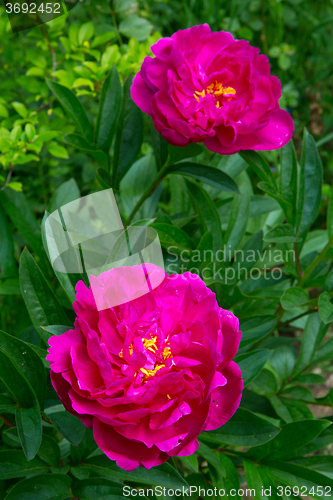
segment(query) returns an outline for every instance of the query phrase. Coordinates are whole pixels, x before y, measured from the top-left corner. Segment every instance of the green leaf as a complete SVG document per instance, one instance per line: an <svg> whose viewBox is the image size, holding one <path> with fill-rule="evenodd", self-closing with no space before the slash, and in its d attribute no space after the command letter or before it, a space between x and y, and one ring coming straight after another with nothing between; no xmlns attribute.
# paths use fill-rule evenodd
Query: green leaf
<svg viewBox="0 0 333 500"><path fill-rule="evenodd" d="M130 76L125 79L123 90L123 99L115 141L112 176L114 185L117 186L135 160L140 150L143 139L143 120L141 111L134 102L131 97L130 92L133 77Z"/></svg>
<svg viewBox="0 0 333 500"><path fill-rule="evenodd" d="M269 472L278 484L284 483L285 484L290 485L291 488L298 487L300 492L302 486L305 486L306 490L308 496L316 498L320 500L323 496L323 494L326 490L326 493L331 492L333 487L333 480L309 468L287 462L279 461L269 462ZM327 496L332 496L331 493Z"/></svg>
<svg viewBox="0 0 333 500"><path fill-rule="evenodd" d="M232 254L238 248L245 233L249 217L250 211L250 197L247 191L245 189L244 192L239 195L241 196L235 196L231 206L231 209L227 229L225 235L225 239L227 251Z"/></svg>
<svg viewBox="0 0 333 500"><path fill-rule="evenodd" d="M306 366L310 364L315 354L316 350L324 337L328 329L328 325L326 325L322 322L320 317L318 313L314 313L309 316L304 330L302 334L300 351L295 368L294 373L298 373L302 371Z"/></svg>
<svg viewBox="0 0 333 500"><path fill-rule="evenodd" d="M70 275L56 271L54 271L58 279L66 294L70 304L72 305L76 298L75 286L74 285L70 278ZM46 220L49 215L46 210L42 222L42 235L44 247L48 256L48 249L46 240L45 229L45 224ZM80 275L75 275L78 282Z"/></svg>
<svg viewBox="0 0 333 500"><path fill-rule="evenodd" d="M185 159L195 157L201 154L203 150L201 145L200 147L200 145L196 143L192 143L185 147L179 147L168 144L169 158L169 162L171 166L175 163Z"/></svg>
<svg viewBox="0 0 333 500"><path fill-rule="evenodd" d="M135 14L130 14L123 19L120 23L118 28L121 34L122 34L129 38L135 38L139 41L145 41L150 35L153 29L153 26L148 20L138 16Z"/></svg>
<svg viewBox="0 0 333 500"><path fill-rule="evenodd" d="M267 232L264 238L264 241L268 242L283 243L287 243L300 242L302 238L295 237L293 227L289 224L279 224Z"/></svg>
<svg viewBox="0 0 333 500"><path fill-rule="evenodd" d="M181 229L176 226L171 225L164 223L155 223L150 226L157 231L161 245L166 249L173 248L177 253L183 250L188 250L193 248L193 242L191 238Z"/></svg>
<svg viewBox="0 0 333 500"><path fill-rule="evenodd" d="M272 187L275 193L277 191L275 179L271 171L269 166L264 158L260 154L255 151L247 150L249 151L241 151L239 154L261 179Z"/></svg>
<svg viewBox="0 0 333 500"><path fill-rule="evenodd" d="M157 171L153 155L146 155L138 160L133 164L120 183L120 192L121 198L126 214L129 215L132 211L146 189L156 175ZM161 192L162 186L160 186L144 203L137 213L135 218L149 218L154 217Z"/></svg>
<svg viewBox="0 0 333 500"><path fill-rule="evenodd" d="M122 480L126 480L143 484L147 484L150 486L160 486L168 488L178 488L189 487L186 481L170 464L166 463L148 470L140 467L130 472L124 470L116 465L115 462L111 461L104 455L100 455L92 458L88 458L83 462L82 466L94 474L112 478L116 478Z"/></svg>
<svg viewBox="0 0 333 500"><path fill-rule="evenodd" d="M265 460L265 462L288 458L294 451L310 442L332 423L327 420L301 420L303 421L294 422L283 425L280 433L271 441L253 450L249 450L246 455L250 457L253 461Z"/></svg>
<svg viewBox="0 0 333 500"><path fill-rule="evenodd" d="M75 497L80 498L80 500L124 500L123 489L123 485L119 483L109 481L109 480L101 478L90 478L76 483L72 486L72 490Z"/></svg>
<svg viewBox="0 0 333 500"><path fill-rule="evenodd" d="M93 134L90 122L87 116L83 106L76 96L70 89L50 80L51 79L46 79L47 84L53 93L60 102L63 107L73 120L81 134L84 135L88 142L91 143L93 142Z"/></svg>
<svg viewBox="0 0 333 500"><path fill-rule="evenodd" d="M212 442L223 443L234 446L250 447L262 445L276 437L281 429L265 419L261 418L250 411L243 408L239 408L231 419L220 428L216 430L202 433L200 437L206 441Z"/></svg>
<svg viewBox="0 0 333 500"><path fill-rule="evenodd" d="M328 292L324 292L319 296L318 307L320 317L325 324L331 323L333 320L333 305L330 299L329 293Z"/></svg>
<svg viewBox="0 0 333 500"><path fill-rule="evenodd" d="M309 302L309 298L307 292L303 289L299 287L292 287L285 290L280 300L282 307L286 310L290 310L300 306L304 305Z"/></svg>
<svg viewBox="0 0 333 500"><path fill-rule="evenodd" d="M21 407L28 408L34 406L36 403L36 396L30 384L13 359L4 351L0 347L0 378L8 389L15 400Z"/></svg>
<svg viewBox="0 0 333 500"><path fill-rule="evenodd" d="M69 203L79 198L80 198L80 193L76 180L72 178L60 185L54 192L51 199L48 211L51 213L56 210Z"/></svg>
<svg viewBox="0 0 333 500"><path fill-rule="evenodd" d="M59 467L61 455L60 454L60 448L56 440L44 434L43 437L42 442L40 446L37 454L51 466L57 468Z"/></svg>
<svg viewBox="0 0 333 500"><path fill-rule="evenodd" d="M64 500L71 496L70 488L71 480L69 476L62 474L42 474L37 477L26 479L14 485L7 495L5 500L20 500L33 498L37 500Z"/></svg>
<svg viewBox="0 0 333 500"><path fill-rule="evenodd" d="M16 372L21 375L17 378L24 378L25 382L23 383L24 387L16 387L17 390L21 392L28 384L30 388L27 391L26 398L22 398L25 400L27 399L31 402L28 404L20 404L24 407L31 407L35 405L35 400L38 401L40 408L43 409L46 395L46 380L44 367L42 361L32 348L25 342L17 338L0 331L0 348L2 355L6 355L11 362L16 368ZM6 373L5 368L2 369L6 379L11 378L11 372ZM13 383L13 387L15 387L14 382Z"/></svg>
<svg viewBox="0 0 333 500"><path fill-rule="evenodd" d="M81 25L78 32L78 45L83 45L84 42L89 40L93 37L95 30L94 25L91 21Z"/></svg>
<svg viewBox="0 0 333 500"><path fill-rule="evenodd" d="M76 446L79 445L85 433L85 428L81 421L76 417L67 411L59 411L61 412L48 413L48 417L51 421L54 426L60 434L64 437L71 443Z"/></svg>
<svg viewBox="0 0 333 500"><path fill-rule="evenodd" d="M296 383L308 385L312 385L321 384L325 383L325 378L322 376L315 373L306 373L304 374L298 375L297 377L293 378L293 382Z"/></svg>
<svg viewBox="0 0 333 500"><path fill-rule="evenodd" d="M226 476L226 471L223 466L221 462L219 460L218 455L205 444L201 442L200 442L198 450L198 453L205 459L206 459L209 464L213 466L217 474L224 477Z"/></svg>
<svg viewBox="0 0 333 500"><path fill-rule="evenodd" d="M62 146L58 144L51 144L48 146L48 150L51 155L57 158L66 159L70 158L69 157L66 149Z"/></svg>
<svg viewBox="0 0 333 500"><path fill-rule="evenodd" d="M309 403L316 403L316 401L312 394L310 390L304 387L294 386L289 386L284 389L281 393L283 395L289 395L293 398Z"/></svg>
<svg viewBox="0 0 333 500"><path fill-rule="evenodd" d="M220 170L216 168L196 163L188 162L181 162L183 163L172 164L167 170L167 174L173 173L180 174L192 177L223 191L239 194L239 190L237 185L235 181L228 175Z"/></svg>
<svg viewBox="0 0 333 500"><path fill-rule="evenodd" d="M261 500L267 500L272 497L276 500L278 498L276 494L276 489L275 485L264 467L261 467L247 460L243 460L245 477L249 488L255 490L255 497ZM263 494L266 490L267 495Z"/></svg>
<svg viewBox="0 0 333 500"><path fill-rule="evenodd" d="M156 165L158 170L160 170L167 160L168 156L168 144L166 140L162 136L155 128L152 119L151 122L151 137L154 154Z"/></svg>
<svg viewBox="0 0 333 500"><path fill-rule="evenodd" d="M294 225L296 215L297 197L297 159L293 141L291 140L282 148L281 153L281 194L284 200L291 204L293 208L292 212L292 216L289 222Z"/></svg>
<svg viewBox="0 0 333 500"><path fill-rule="evenodd" d="M116 32L114 31L109 31L102 33L94 38L94 39L91 44L91 48L94 48L104 44L116 38L117 36Z"/></svg>
<svg viewBox="0 0 333 500"><path fill-rule="evenodd" d="M4 209L0 203L0 239L1 243L0 248L0 275L11 277L17 276L17 268L15 258L13 237L12 233L11 228L7 220Z"/></svg>
<svg viewBox="0 0 333 500"><path fill-rule="evenodd" d="M114 65L103 85L101 94L96 126L95 133L95 141L97 144L98 149L105 151L108 155L116 128L121 106L122 98L122 88L116 66Z"/></svg>
<svg viewBox="0 0 333 500"><path fill-rule="evenodd" d="M109 169L109 159L107 154L103 151L93 149L93 145L89 144L85 138L78 134L73 133L65 135L63 139L65 143L66 143L81 151L82 151L91 156L96 160L101 167L107 170Z"/></svg>
<svg viewBox="0 0 333 500"><path fill-rule="evenodd" d="M288 202L285 201L282 197L277 194L275 188L272 187L269 183L265 182L258 182L258 187L279 203L279 204L283 211L286 219L289 220L292 218L293 209L292 205Z"/></svg>
<svg viewBox="0 0 333 500"><path fill-rule="evenodd" d="M53 335L57 335L57 336L61 335L66 332L69 332L67 331L73 327L58 325L52 325L48 326L43 326L42 329L52 334Z"/></svg>
<svg viewBox="0 0 333 500"><path fill-rule="evenodd" d="M22 294L32 322L38 332L47 344L49 336L41 327L54 324L68 324L69 321L57 299L41 271L27 249L24 249L21 255L20 264L20 281Z"/></svg>
<svg viewBox="0 0 333 500"><path fill-rule="evenodd" d="M326 225L329 239L330 238L331 238L333 234L333 191L332 189L331 193L328 206L327 213L327 218Z"/></svg>
<svg viewBox="0 0 333 500"><path fill-rule="evenodd" d="M42 437L42 426L41 415L39 410L36 406L32 408L17 408L16 413L16 421L18 432L19 437L22 444L23 450L28 461L32 460L36 455L41 443Z"/></svg>
<svg viewBox="0 0 333 500"><path fill-rule="evenodd" d="M17 192L10 190L7 190L0 192L0 202L3 208L13 223L16 228L35 253L43 259L45 259L45 255L42 249L42 243L39 226L35 216L30 207L23 193Z"/></svg>
<svg viewBox="0 0 333 500"><path fill-rule="evenodd" d="M272 355L270 359L270 362L274 369L278 374L283 381L285 381L289 378L293 371L296 361L296 353L294 347L290 346L281 346L274 350Z"/></svg>
<svg viewBox="0 0 333 500"><path fill-rule="evenodd" d="M261 316L248 319L240 323L240 329L242 332L242 338L240 348L244 347L249 344L256 342L269 335L274 329L277 323L277 317L272 315L268 316Z"/></svg>
<svg viewBox="0 0 333 500"><path fill-rule="evenodd" d="M25 457L23 451L19 450L5 450L0 450L0 480L16 478L35 475L39 475L42 473L47 472L49 468L48 465L37 457L32 460L28 462Z"/></svg>
<svg viewBox="0 0 333 500"><path fill-rule="evenodd" d="M313 416L307 405L304 402L284 397L279 397L272 395L269 399L277 415L283 420L287 423L294 422L302 420L308 420L313 418Z"/></svg>
<svg viewBox="0 0 333 500"><path fill-rule="evenodd" d="M26 118L28 111L25 105L22 103L14 101L13 103L12 101L12 106L15 110L22 118Z"/></svg>
<svg viewBox="0 0 333 500"><path fill-rule="evenodd" d="M244 387L250 383L260 372L272 354L272 351L265 349L261 349L254 352L243 354L237 357L237 363L242 371L242 375L244 383Z"/></svg>
<svg viewBox="0 0 333 500"><path fill-rule="evenodd" d="M206 190L202 188L199 184L188 181L186 181L186 185L190 194L193 205L195 209L196 213L200 215L200 219L204 232L211 232L213 237L213 249L215 253L222 248L223 242L220 218L213 202Z"/></svg>
<svg viewBox="0 0 333 500"><path fill-rule="evenodd" d="M303 239L306 235L310 227L317 217L320 205L322 192L322 187L323 169L321 161L314 139L305 128L304 132L302 152L299 189L297 210L296 225L298 229L297 235Z"/></svg>

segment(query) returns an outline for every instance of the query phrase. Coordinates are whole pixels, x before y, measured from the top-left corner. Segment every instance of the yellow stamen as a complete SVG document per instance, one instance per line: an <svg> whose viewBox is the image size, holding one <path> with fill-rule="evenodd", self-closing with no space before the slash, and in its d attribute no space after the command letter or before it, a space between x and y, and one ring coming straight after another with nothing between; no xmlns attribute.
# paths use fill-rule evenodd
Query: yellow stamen
<svg viewBox="0 0 333 500"><path fill-rule="evenodd" d="M225 97L227 101L231 100L235 97L236 93L235 89L231 87L223 87L222 83L215 81L215 83L211 83L207 88L201 91L195 91L193 95L197 102L200 102L200 97L203 98L207 95L211 95L216 98L216 107L220 109L220 104L221 104L219 100L220 96Z"/></svg>
<svg viewBox="0 0 333 500"><path fill-rule="evenodd" d="M170 401L172 399L170 395L168 394L167 393L167 397Z"/></svg>

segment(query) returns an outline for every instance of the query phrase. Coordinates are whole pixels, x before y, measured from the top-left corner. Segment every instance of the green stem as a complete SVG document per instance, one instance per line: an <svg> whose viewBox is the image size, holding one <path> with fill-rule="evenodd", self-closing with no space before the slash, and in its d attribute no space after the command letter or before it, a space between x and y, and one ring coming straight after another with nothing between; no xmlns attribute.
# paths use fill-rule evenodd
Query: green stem
<svg viewBox="0 0 333 500"><path fill-rule="evenodd" d="M302 267L301 269L301 267L299 251L299 247L297 241L295 244L294 242L294 247L296 259L296 265L298 273L300 277L301 279L303 275Z"/></svg>
<svg viewBox="0 0 333 500"><path fill-rule="evenodd" d="M128 227L131 223L135 215L138 210L146 200L148 198L152 195L159 185L162 179L165 175L168 167L168 163L166 163L158 173L155 178L142 195L140 199L136 204L129 216L127 220Z"/></svg>
<svg viewBox="0 0 333 500"><path fill-rule="evenodd" d="M326 254L333 244L333 234L324 248L319 254L309 267L304 273L298 285L297 286L301 288L312 273L321 262L324 258Z"/></svg>

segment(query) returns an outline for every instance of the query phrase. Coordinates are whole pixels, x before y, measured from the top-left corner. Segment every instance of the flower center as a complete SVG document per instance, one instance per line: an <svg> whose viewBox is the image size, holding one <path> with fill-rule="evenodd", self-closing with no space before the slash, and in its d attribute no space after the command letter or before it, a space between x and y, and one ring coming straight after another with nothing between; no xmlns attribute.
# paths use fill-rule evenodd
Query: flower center
<svg viewBox="0 0 333 500"><path fill-rule="evenodd" d="M205 89L200 92L196 90L193 95L195 99L199 102L201 98L211 95L215 98L215 103L217 108L220 108L221 103L223 106L223 98L229 101L236 98L236 90L231 87L223 87L222 83L216 81L211 84Z"/></svg>
<svg viewBox="0 0 333 500"><path fill-rule="evenodd" d="M163 349L162 355L159 355L161 363L156 362L154 368L152 369L141 368L140 370L144 376L142 381L146 382L146 379L155 375L157 371L164 367L165 365L164 361L173 356L170 349L166 344ZM155 354L159 349L157 345L157 335L148 339L142 337L143 347L152 353ZM129 347L130 356L133 352L133 343ZM123 350L121 350L119 354L120 357L123 357Z"/></svg>

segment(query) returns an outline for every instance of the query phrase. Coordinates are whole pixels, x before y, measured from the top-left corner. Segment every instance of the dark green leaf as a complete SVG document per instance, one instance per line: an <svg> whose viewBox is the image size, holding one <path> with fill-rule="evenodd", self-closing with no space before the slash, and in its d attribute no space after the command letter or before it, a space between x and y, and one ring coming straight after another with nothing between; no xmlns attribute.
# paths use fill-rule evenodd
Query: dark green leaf
<svg viewBox="0 0 333 500"><path fill-rule="evenodd" d="M172 164L188 158L196 157L202 153L202 148L203 147L198 144L194 143L185 147L181 147L173 146L169 144L168 146L169 156L169 163Z"/></svg>
<svg viewBox="0 0 333 500"><path fill-rule="evenodd" d="M200 218L205 232L211 231L213 238L213 249L215 253L222 248L223 243L221 225L220 219L215 206L212 200L206 190L202 188L199 184L187 181L185 182L190 193L193 205L197 214L200 214Z"/></svg>
<svg viewBox="0 0 333 500"><path fill-rule="evenodd" d="M90 479L83 480L73 485L72 489L74 496L82 500L124 500L123 491L123 485L119 483L109 481L109 480L101 478L88 478Z"/></svg>
<svg viewBox="0 0 333 500"><path fill-rule="evenodd" d="M28 462L25 457L23 451L19 450L0 450L0 480L7 479L15 478L24 477L28 475L31 476L35 474L40 474L48 471L48 465L37 457L32 460Z"/></svg>
<svg viewBox="0 0 333 500"><path fill-rule="evenodd" d="M47 84L53 93L59 101L65 110L72 118L81 134L86 137L87 141L92 144L93 142L93 134L91 125L83 106L79 100L71 90L57 83L50 80L51 79L46 79Z"/></svg>
<svg viewBox="0 0 333 500"><path fill-rule="evenodd" d="M54 271L68 298L69 304L72 305L76 298L75 286L71 280L70 275L56 271ZM45 224L46 220L49 215L50 214L46 211L43 218L42 223L42 229L41 227L43 243L46 252L49 258L48 246L47 245L45 230ZM76 278L75 284L81 278L82 280L82 275L74 275Z"/></svg>
<svg viewBox="0 0 333 500"><path fill-rule="evenodd" d="M323 292L319 297L318 305L318 309L320 317L325 324L330 323L333 321L333 305L331 301L330 302L330 297L328 292Z"/></svg>
<svg viewBox="0 0 333 500"><path fill-rule="evenodd" d="M217 430L202 433L201 437L206 441L229 444L228 445L247 447L258 446L271 440L280 432L280 428L274 425L266 419L261 418L250 411L242 408L239 408L231 419L225 424Z"/></svg>
<svg viewBox="0 0 333 500"><path fill-rule="evenodd" d="M289 224L279 224L267 232L263 240L269 242L284 243L288 243L297 242L301 241L301 238L295 237L293 227Z"/></svg>
<svg viewBox="0 0 333 500"><path fill-rule="evenodd" d="M136 161L131 167L120 183L120 190L121 198L126 214L129 215L134 208L136 204L140 199L142 195L157 174L157 170L154 158L152 155L147 155ZM136 214L136 219L149 218L154 217L162 188L161 184L156 190L143 204Z"/></svg>
<svg viewBox="0 0 333 500"><path fill-rule="evenodd" d="M102 476L146 484L153 486L160 486L168 488L179 488L188 487L187 483L181 475L168 463L147 470L139 467L131 472L127 472L116 465L115 462L111 461L104 455L101 455L85 460L82 466L86 468L94 474Z"/></svg>
<svg viewBox="0 0 333 500"><path fill-rule="evenodd" d="M180 174L192 177L212 186L220 190L234 193L238 194L239 190L237 185L235 181L228 175L220 170L209 166L203 165L197 163L185 162L175 164L171 165L167 170L167 174L173 173Z"/></svg>
<svg viewBox="0 0 333 500"><path fill-rule="evenodd" d="M114 65L103 85L100 100L99 109L95 132L95 141L97 144L98 149L105 151L108 154L113 139L120 110L122 98L122 88L116 66Z"/></svg>
<svg viewBox="0 0 333 500"><path fill-rule="evenodd" d="M280 301L282 306L285 310L290 310L294 308L299 307L306 304L309 300L308 295L305 290L299 287L292 287L285 290L282 296Z"/></svg>
<svg viewBox="0 0 333 500"><path fill-rule="evenodd" d="M290 203L293 208L291 220L288 221L293 225L295 221L296 212L297 200L297 159L293 141L291 140L282 148L281 153L281 192L283 199Z"/></svg>
<svg viewBox="0 0 333 500"><path fill-rule="evenodd" d="M154 150L154 154L156 165L158 170L160 170L162 166L166 163L168 156L168 144L166 140L162 136L155 128L152 119L151 121L151 135L152 145Z"/></svg>
<svg viewBox="0 0 333 500"><path fill-rule="evenodd" d="M109 159L107 154L103 151L94 149L93 145L89 144L85 138L77 134L71 133L73 134L68 134L63 137L64 141L75 148L88 154L94 158L98 163L101 167L108 171L109 168Z"/></svg>
<svg viewBox="0 0 333 500"><path fill-rule="evenodd" d="M250 210L250 198L248 193L245 189L239 196L235 196L232 203L228 225L225 235L225 240L227 251L232 254L238 248L245 233L247 224L249 218Z"/></svg>
<svg viewBox="0 0 333 500"><path fill-rule="evenodd" d="M261 349L254 352L243 354L237 357L237 363L241 369L244 383L244 386L248 385L260 372L272 354L272 351L265 349Z"/></svg>
<svg viewBox="0 0 333 500"><path fill-rule="evenodd" d="M276 499L277 498L275 485L264 467L261 467L247 460L244 460L244 471L248 487L255 490L255 495L251 495L262 500L267 500L272 497ZM265 496L264 490L267 494Z"/></svg>
<svg viewBox="0 0 333 500"><path fill-rule="evenodd" d="M0 275L11 277L17 276L17 268L15 260L14 245L12 233L9 223L8 223L4 209L0 203L0 239L1 243L0 248Z"/></svg>
<svg viewBox="0 0 333 500"><path fill-rule="evenodd" d="M51 466L55 467L59 467L60 459L61 458L59 445L56 440L49 436L44 433L41 444L38 451L38 455L44 460Z"/></svg>
<svg viewBox="0 0 333 500"><path fill-rule="evenodd" d="M239 154L262 180L262 181L266 182L271 185L276 193L276 183L273 175L271 171L269 166L264 158L260 154L255 151L247 150L249 151L241 151Z"/></svg>
<svg viewBox="0 0 333 500"><path fill-rule="evenodd" d="M35 216L30 207L23 193L8 189L4 191L0 192L0 202L2 206L18 231L35 253L43 258L45 255L42 249L42 243L39 226Z"/></svg>
<svg viewBox="0 0 333 500"><path fill-rule="evenodd" d="M20 279L22 294L31 319L34 326L46 343L49 337L40 327L55 324L68 324L69 321L53 292L41 271L26 248L21 254L20 267Z"/></svg>
<svg viewBox="0 0 333 500"><path fill-rule="evenodd" d="M98 182L103 189L108 189L112 188L111 179L110 175L107 172L104 168L98 168L96 172L96 178Z"/></svg>
<svg viewBox="0 0 333 500"><path fill-rule="evenodd" d="M116 134L112 173L113 185L118 186L120 181L125 175L135 160L140 150L143 139L143 122L141 110L136 105L133 101L130 94L130 88L132 83L133 77L129 76L125 81L123 89L123 100Z"/></svg>
<svg viewBox="0 0 333 500"><path fill-rule="evenodd" d="M172 249L177 252L184 250L190 250L193 246L193 242L189 236L181 229L176 226L171 225L163 223L155 223L150 226L158 232L159 239L162 246L167 249Z"/></svg>
<svg viewBox="0 0 333 500"><path fill-rule="evenodd" d="M297 361L294 373L299 373L310 363L314 356L316 350L327 332L328 326L323 323L318 313L316 313L309 316L304 330L302 335L301 342L300 352Z"/></svg>
<svg viewBox="0 0 333 500"><path fill-rule="evenodd" d="M260 316L244 320L240 325L240 329L242 333L241 347L244 347L249 344L260 340L265 337L274 330L277 322L277 316Z"/></svg>
<svg viewBox="0 0 333 500"><path fill-rule="evenodd" d="M326 420L301 420L303 421L294 422L283 425L280 433L271 441L246 453L254 460L257 461L265 460L265 462L287 458L296 450L304 446L305 444L310 442L332 423Z"/></svg>
<svg viewBox="0 0 333 500"><path fill-rule="evenodd" d="M274 350L272 355L270 359L270 362L274 369L278 374L284 382L290 376L293 371L296 361L296 355L295 348L291 346L281 346Z"/></svg>
<svg viewBox="0 0 333 500"><path fill-rule="evenodd" d="M280 397L272 395L269 399L277 415L283 420L287 423L295 422L302 420L308 420L313 418L313 416L307 405L304 402L284 397Z"/></svg>
<svg viewBox="0 0 333 500"><path fill-rule="evenodd" d="M43 326L42 329L52 334L53 335L61 335L66 332L69 332L67 331L73 327L68 326L58 325L51 325L47 326Z"/></svg>
<svg viewBox="0 0 333 500"><path fill-rule="evenodd" d="M297 235L303 239L307 233L310 227L316 218L319 210L322 192L322 187L323 169L320 157L313 138L306 129L304 131L302 153L299 190L298 199L296 223L298 230Z"/></svg>
<svg viewBox="0 0 333 500"><path fill-rule="evenodd" d="M226 476L226 471L220 461L216 452L212 450L205 444L201 442L200 442L198 450L199 455L203 457L209 464L213 466L218 476Z"/></svg>
<svg viewBox="0 0 333 500"><path fill-rule="evenodd" d="M62 435L71 443L76 446L80 444L85 432L85 428L81 421L76 417L66 411L62 411L60 412L48 413L48 417L51 421L54 426L58 431Z"/></svg>
<svg viewBox="0 0 333 500"><path fill-rule="evenodd" d="M18 432L19 437L22 444L23 450L28 461L32 460L35 456L40 446L42 437L42 426L41 415L39 410L36 406L32 408L17 408L16 413L16 421Z"/></svg>
<svg viewBox="0 0 333 500"><path fill-rule="evenodd" d="M7 495L5 500L23 500L32 498L37 500L64 500L71 496L70 488L71 480L68 475L48 474L42 474L37 477L26 479L16 484Z"/></svg>
<svg viewBox="0 0 333 500"><path fill-rule="evenodd" d="M8 362L10 366L11 362L16 367L15 372L17 373L18 379L24 377L23 387L17 386L16 390L20 392L26 389L27 393L26 396L30 402L29 404L20 404L24 407L31 407L35 404L34 400L37 400L41 409L43 409L46 392L46 382L44 366L40 358L30 346L25 342L5 333L0 330L0 348L2 355L8 356ZM6 372L4 367L3 369L3 374L5 375L6 379L12 377L10 372ZM29 384L29 389L25 388ZM15 387L14 381L12 386Z"/></svg>
<svg viewBox="0 0 333 500"><path fill-rule="evenodd" d="M271 197L278 202L283 211L285 216L287 220L291 220L293 211L293 209L292 205L288 202L287 202L277 194L275 188L270 184L266 182L259 182L258 185L259 189L263 190L265 192Z"/></svg>

